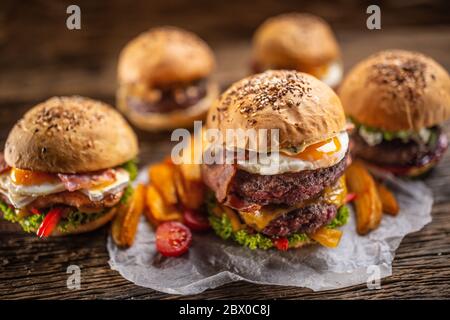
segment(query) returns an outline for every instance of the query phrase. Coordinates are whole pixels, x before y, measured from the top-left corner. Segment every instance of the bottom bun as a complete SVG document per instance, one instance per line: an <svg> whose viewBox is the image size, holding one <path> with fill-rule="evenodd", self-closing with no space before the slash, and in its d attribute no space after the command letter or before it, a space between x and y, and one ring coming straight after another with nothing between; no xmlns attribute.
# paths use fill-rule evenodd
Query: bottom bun
<svg viewBox="0 0 450 320"><path fill-rule="evenodd" d="M107 212L101 216L99 218L88 223L83 224L76 227L70 228L70 227L64 232L60 232L56 227L55 229L51 235L52 236L63 236L73 234L77 234L89 232L99 228L106 224L113 219L117 211L117 207L113 207Z"/></svg>
<svg viewBox="0 0 450 320"><path fill-rule="evenodd" d="M204 118L211 105L218 95L219 91L218 85L214 83L210 83L208 86L207 95L194 105L184 109L177 110L167 113L143 113L137 112L129 108L127 102L125 89L119 89L117 93L117 106L119 110L125 114L130 121L137 127L143 130L152 131L161 131L173 129L181 127L188 127L193 125L193 121L200 120Z"/></svg>

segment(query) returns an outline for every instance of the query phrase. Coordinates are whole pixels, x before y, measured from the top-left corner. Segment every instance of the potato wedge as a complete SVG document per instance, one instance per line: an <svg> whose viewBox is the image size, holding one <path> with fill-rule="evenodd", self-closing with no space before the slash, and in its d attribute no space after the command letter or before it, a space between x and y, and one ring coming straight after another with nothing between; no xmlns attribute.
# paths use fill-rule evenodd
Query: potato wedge
<svg viewBox="0 0 450 320"><path fill-rule="evenodd" d="M149 210L148 214L158 222L171 221L175 220L176 221L182 221L182 213L177 210L175 206L170 204L166 203L163 196L153 184L151 184L147 187L146 196L146 202L148 210ZM153 219L149 219L150 221Z"/></svg>
<svg viewBox="0 0 450 320"><path fill-rule="evenodd" d="M199 164L184 163L179 165L180 170L185 180L195 182L201 182L202 180L201 172L201 168Z"/></svg>
<svg viewBox="0 0 450 320"><path fill-rule="evenodd" d="M315 232L317 233L311 234L309 236L310 238L316 241L320 244L326 247L333 248L337 247L339 243L342 236L342 231L335 229L331 229L326 227L322 227Z"/></svg>
<svg viewBox="0 0 450 320"><path fill-rule="evenodd" d="M377 190L375 182L373 178L368 171L360 161L355 161L346 169L346 178L348 187L350 191L356 193L356 199L354 200L354 204L356 213L357 231L360 235L364 235L372 230L377 228L381 220L382 214L382 206Z"/></svg>
<svg viewBox="0 0 450 320"><path fill-rule="evenodd" d="M156 187L163 197L166 203L174 205L178 202L177 195L174 178L174 171L175 169L173 165L163 162L150 166L149 171L149 178L152 185Z"/></svg>
<svg viewBox="0 0 450 320"><path fill-rule="evenodd" d="M128 203L118 207L118 211L114 220L112 224L112 236L115 243L119 246L124 247L128 247L132 245L134 241L135 236L139 219L143 211L144 205L144 195L145 189L144 185L140 184L135 188L132 197Z"/></svg>
<svg viewBox="0 0 450 320"><path fill-rule="evenodd" d="M174 172L174 178L177 194L180 201L183 206L190 209L198 209L204 202L205 187L204 187L203 183L184 179L184 177L180 170L178 166L175 166L176 170Z"/></svg>
<svg viewBox="0 0 450 320"><path fill-rule="evenodd" d="M393 193L389 190L385 184L381 183L377 183L376 186L377 186L377 190L380 200L382 204L382 210L386 213L395 216L399 213L399 206L397 201Z"/></svg>

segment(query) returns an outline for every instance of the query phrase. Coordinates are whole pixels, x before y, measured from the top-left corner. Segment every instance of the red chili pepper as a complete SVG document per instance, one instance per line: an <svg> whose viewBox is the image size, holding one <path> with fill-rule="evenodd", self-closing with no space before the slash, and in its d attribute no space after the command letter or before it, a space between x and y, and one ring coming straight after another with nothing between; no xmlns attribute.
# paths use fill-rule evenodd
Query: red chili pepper
<svg viewBox="0 0 450 320"><path fill-rule="evenodd" d="M47 213L37 231L37 236L41 237L40 238L49 236L57 225L61 217L62 211L64 211L60 208L53 208Z"/></svg>
<svg viewBox="0 0 450 320"><path fill-rule="evenodd" d="M284 251L288 250L289 246L289 242L287 238L279 238L274 240L273 240L275 247L279 250Z"/></svg>
<svg viewBox="0 0 450 320"><path fill-rule="evenodd" d="M34 215L38 215L41 214L39 210L38 209L33 207L33 208L30 209L31 213L36 214Z"/></svg>
<svg viewBox="0 0 450 320"><path fill-rule="evenodd" d="M345 198L344 201L344 203L348 203L354 201L356 199L357 195L356 193L348 193Z"/></svg>

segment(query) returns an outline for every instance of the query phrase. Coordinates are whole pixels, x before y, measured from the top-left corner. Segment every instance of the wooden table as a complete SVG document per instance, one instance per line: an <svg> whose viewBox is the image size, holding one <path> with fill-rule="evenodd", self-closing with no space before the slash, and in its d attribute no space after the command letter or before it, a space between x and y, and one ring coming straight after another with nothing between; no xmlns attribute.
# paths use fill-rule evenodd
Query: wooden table
<svg viewBox="0 0 450 320"><path fill-rule="evenodd" d="M115 76L115 64L120 49L128 39L151 25L174 24L188 28L198 33L210 43L217 54L218 68L215 76L224 86L248 73L249 41L252 31L265 17L281 12L301 9L321 14L332 23L342 47L346 69L372 52L387 48L401 48L421 51L433 57L448 70L450 69L450 27L448 6L442 2L410 6L402 2L396 7L382 6L383 28L380 32L366 30L364 8L354 2L346 2L338 9L330 3L319 6L306 2L303 6L296 1L277 2L263 1L263 5L256 7L248 4L211 5L212 1L201 1L194 6L180 0L170 10L162 3L154 6L139 1L132 7L117 1L109 1L103 4L91 1L82 2L82 31L68 31L65 27L65 8L69 3L45 1L27 2L26 7L15 1L2 2L0 13L0 141L2 146L15 121L31 106L53 95L81 94L114 104ZM67 299L105 298L109 299L152 298L174 299L182 297L168 295L134 285L109 268L105 243L108 232L107 228L85 235L38 240L35 236L22 233L17 226L1 220L0 225L0 299L46 298ZM382 290L369 290L363 285L323 292L314 292L304 288L255 285L242 282L233 283L195 296L195 298L308 299L450 298L450 151L441 163L425 181L434 192L433 221L422 230L406 237L397 251L393 266L393 276L382 280ZM161 159L170 149L169 134L150 135L139 131L142 164ZM69 290L66 286L67 276L66 269L71 263L81 266L81 290Z"/></svg>

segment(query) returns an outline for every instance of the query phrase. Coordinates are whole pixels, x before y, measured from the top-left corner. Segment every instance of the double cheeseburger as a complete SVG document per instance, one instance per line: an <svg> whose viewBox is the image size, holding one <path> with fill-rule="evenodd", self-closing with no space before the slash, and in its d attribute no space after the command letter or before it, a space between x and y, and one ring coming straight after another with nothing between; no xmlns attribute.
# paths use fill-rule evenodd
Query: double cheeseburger
<svg viewBox="0 0 450 320"><path fill-rule="evenodd" d="M118 112L104 103L81 97L54 97L32 108L15 125L7 138L4 153L0 158L0 206L4 219L20 224L26 232L35 232L41 237L88 232L105 224L113 218L120 205L126 205L133 195L133 190L130 183L135 177L137 170L134 160L138 152L137 138L128 124Z"/></svg>
<svg viewBox="0 0 450 320"><path fill-rule="evenodd" d="M158 27L143 33L128 43L121 53L118 64L118 79L117 104L119 109L138 127L145 130L166 130L179 127L191 126L194 120L201 119L205 114L218 93L218 86L212 81L210 77L215 65L214 56L207 44L193 33L173 27Z"/></svg>
<svg viewBox="0 0 450 320"><path fill-rule="evenodd" d="M339 91L340 97L347 115L357 128L352 135L353 145L352 153L356 156L392 173L399 175L414 176L421 175L434 166L442 157L448 146L447 138L440 124L450 117L450 79L448 73L436 62L423 54L399 50L388 50L372 55L355 66L346 77Z"/></svg>
<svg viewBox="0 0 450 320"><path fill-rule="evenodd" d="M301 13L289 13L270 18L263 23L257 30L253 39L253 66L254 72L260 72L270 69L284 69L295 70L308 73L313 75L333 88L337 87L341 80L343 72L342 64L339 47L330 26L322 19L314 15Z"/></svg>
<svg viewBox="0 0 450 320"><path fill-rule="evenodd" d="M346 194L346 186L343 174L349 159L345 115L339 99L332 89L311 75L294 71L281 71L269 71L246 78L232 85L216 102L208 114L206 128L226 135L228 129L278 130L279 137L276 151L269 146L269 152L278 152L278 163L261 162L253 163L237 157L240 148L245 148L245 153L260 152L250 147L256 145L247 138L246 143L228 143L222 147L236 155L236 160L223 163L202 164L202 175L205 183L212 191L213 195L209 201L208 208L211 223L216 233L226 240L230 238L252 249L266 249L274 247L284 250L313 242L314 235L322 228L332 229L347 223L348 209L344 205ZM213 146L216 153L221 147L213 144L204 146L205 156Z"/></svg>

